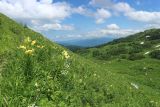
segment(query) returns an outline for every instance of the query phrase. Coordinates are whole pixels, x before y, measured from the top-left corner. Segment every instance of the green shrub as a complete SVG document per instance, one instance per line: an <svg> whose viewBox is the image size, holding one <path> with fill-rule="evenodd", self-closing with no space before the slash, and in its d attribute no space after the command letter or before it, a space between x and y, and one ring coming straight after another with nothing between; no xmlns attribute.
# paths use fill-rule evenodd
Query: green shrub
<svg viewBox="0 0 160 107"><path fill-rule="evenodd" d="M130 54L128 58L128 59L133 61L136 60L140 60L144 58L145 58L145 56L141 54L137 53L138 54Z"/></svg>
<svg viewBox="0 0 160 107"><path fill-rule="evenodd" d="M158 31L155 32L154 31L149 39L150 40L155 40L160 39L160 32Z"/></svg>
<svg viewBox="0 0 160 107"><path fill-rule="evenodd" d="M101 55L100 59L103 60L108 60L112 58L112 57L110 53L105 53L101 54Z"/></svg>
<svg viewBox="0 0 160 107"><path fill-rule="evenodd" d="M113 48L108 51L109 50L106 50L108 54L116 56L117 55L123 54L127 53L127 49L124 47L113 47Z"/></svg>
<svg viewBox="0 0 160 107"><path fill-rule="evenodd" d="M160 59L160 50L155 50L153 51L149 54L151 58Z"/></svg>
<svg viewBox="0 0 160 107"><path fill-rule="evenodd" d="M92 52L92 56L95 57L101 56L101 53L97 50L96 50Z"/></svg>
<svg viewBox="0 0 160 107"><path fill-rule="evenodd" d="M121 55L120 56L121 59L126 59L128 57L124 54L123 54Z"/></svg>
<svg viewBox="0 0 160 107"><path fill-rule="evenodd" d="M129 54L137 53L141 52L144 48L143 45L138 44L140 43L134 43L134 42L128 45L131 47L129 51Z"/></svg>
<svg viewBox="0 0 160 107"><path fill-rule="evenodd" d="M74 51L77 53L82 54L89 53L90 51L86 49L82 49L78 50L71 50Z"/></svg>

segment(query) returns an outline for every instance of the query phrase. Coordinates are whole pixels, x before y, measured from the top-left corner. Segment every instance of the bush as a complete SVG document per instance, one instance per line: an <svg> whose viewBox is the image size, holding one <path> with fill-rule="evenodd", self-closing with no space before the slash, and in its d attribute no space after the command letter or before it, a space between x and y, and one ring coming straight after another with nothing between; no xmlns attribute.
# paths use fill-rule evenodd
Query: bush
<svg viewBox="0 0 160 107"><path fill-rule="evenodd" d="M98 50L94 50L96 51L93 51L92 56L100 60L107 60L111 58L111 54L108 52L99 52Z"/></svg>
<svg viewBox="0 0 160 107"><path fill-rule="evenodd" d="M127 53L127 49L126 51L125 47L114 47L108 51L107 52L108 54L116 56L117 55L123 54Z"/></svg>
<svg viewBox="0 0 160 107"><path fill-rule="evenodd" d="M128 57L124 54L123 54L121 55L120 56L121 59L126 59Z"/></svg>
<svg viewBox="0 0 160 107"><path fill-rule="evenodd" d="M149 55L151 58L160 59L160 50L156 50L152 51Z"/></svg>
<svg viewBox="0 0 160 107"><path fill-rule="evenodd" d="M129 51L130 54L137 53L141 52L143 49L144 48L143 45L138 44L140 43L132 43L128 45L132 46L131 47L131 49Z"/></svg>
<svg viewBox="0 0 160 107"><path fill-rule="evenodd" d="M103 53L100 58L102 60L107 60L112 58L111 54L109 53Z"/></svg>
<svg viewBox="0 0 160 107"><path fill-rule="evenodd" d="M96 51L93 51L92 55L93 57L97 57L101 55L101 54L98 50L94 50Z"/></svg>
<svg viewBox="0 0 160 107"><path fill-rule="evenodd" d="M160 39L160 32L158 31L152 33L150 38L148 39L151 40L155 40Z"/></svg>
<svg viewBox="0 0 160 107"><path fill-rule="evenodd" d="M133 61L136 60L140 60L144 58L145 58L145 56L141 54L137 53L138 54L130 54L128 58L128 59Z"/></svg>
<svg viewBox="0 0 160 107"><path fill-rule="evenodd" d="M89 51L91 50L83 49L78 49L80 50L75 50L76 53L83 54L91 52Z"/></svg>

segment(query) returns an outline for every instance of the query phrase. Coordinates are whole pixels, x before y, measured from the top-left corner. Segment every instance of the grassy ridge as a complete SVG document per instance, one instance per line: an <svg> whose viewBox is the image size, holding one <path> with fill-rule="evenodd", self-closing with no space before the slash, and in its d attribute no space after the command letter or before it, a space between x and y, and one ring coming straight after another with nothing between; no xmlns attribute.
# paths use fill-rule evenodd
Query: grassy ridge
<svg viewBox="0 0 160 107"><path fill-rule="evenodd" d="M160 29L150 29L152 30L147 30L143 32L132 35L125 38L122 38L114 40L113 41L106 44L102 45L87 49L82 49L77 51L77 53L85 56L92 57L97 58L95 59L105 60L120 59L124 59L135 60L142 59L149 56L152 58L160 59Z"/></svg>
<svg viewBox="0 0 160 107"><path fill-rule="evenodd" d="M93 61L94 62L99 64L103 68L108 70L113 73L120 75L125 78L127 79L125 80L131 83L131 84L135 83L135 86L140 88L144 95L153 100L150 101L152 102L156 102L156 103L158 107L160 96L159 98L160 90L158 84L160 84L159 80L160 72L160 65L159 67L160 61L160 29L150 29L152 30L147 30L143 32L135 34L125 38L121 38L113 41L106 44L86 49L78 50L77 53Z"/></svg>
<svg viewBox="0 0 160 107"><path fill-rule="evenodd" d="M149 88L145 85L137 84L137 81L130 79L120 68L126 64L121 63L123 65L113 65L118 62L105 62L97 60L89 59L84 58L75 54L64 48L48 40L41 35L13 21L4 15L0 14L0 77L0 106L5 107L36 107L34 106L43 107L157 107L160 105L159 94L159 90L155 91L155 89Z"/></svg>

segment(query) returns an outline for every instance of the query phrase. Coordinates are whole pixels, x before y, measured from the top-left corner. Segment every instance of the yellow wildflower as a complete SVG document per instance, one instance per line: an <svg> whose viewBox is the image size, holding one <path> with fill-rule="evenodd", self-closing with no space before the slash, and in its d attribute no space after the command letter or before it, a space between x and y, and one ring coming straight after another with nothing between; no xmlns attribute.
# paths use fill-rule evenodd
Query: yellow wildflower
<svg viewBox="0 0 160 107"><path fill-rule="evenodd" d="M19 49L24 49L25 51L26 47L22 45L21 45L20 44Z"/></svg>
<svg viewBox="0 0 160 107"><path fill-rule="evenodd" d="M41 48L41 46L37 45L37 48Z"/></svg>
<svg viewBox="0 0 160 107"><path fill-rule="evenodd" d="M32 55L33 55L34 49L30 49L32 50L27 50L26 49L25 54Z"/></svg>
<svg viewBox="0 0 160 107"><path fill-rule="evenodd" d="M31 43L31 45L35 45L36 44L36 40L33 40Z"/></svg>
<svg viewBox="0 0 160 107"><path fill-rule="evenodd" d="M64 50L62 53L66 59L70 58L70 57L67 51Z"/></svg>
<svg viewBox="0 0 160 107"><path fill-rule="evenodd" d="M41 46L41 48L44 48L44 46Z"/></svg>
<svg viewBox="0 0 160 107"><path fill-rule="evenodd" d="M43 46L41 46L37 45L37 48L41 48L41 49L45 47Z"/></svg>

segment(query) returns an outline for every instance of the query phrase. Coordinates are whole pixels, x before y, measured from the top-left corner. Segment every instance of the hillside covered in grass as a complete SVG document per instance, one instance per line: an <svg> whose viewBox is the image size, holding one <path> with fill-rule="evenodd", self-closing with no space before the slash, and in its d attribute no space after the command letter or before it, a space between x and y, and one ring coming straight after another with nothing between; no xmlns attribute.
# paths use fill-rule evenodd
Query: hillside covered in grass
<svg viewBox="0 0 160 107"><path fill-rule="evenodd" d="M151 69L149 64L147 67L145 62L143 65L144 66L138 65L142 63L141 61L134 66L131 61L129 66L126 67L126 62L121 63L121 65L116 61L106 61L92 60L84 58L71 52L65 48L55 43L50 41L44 37L42 35L31 30L25 26L23 26L10 19L2 14L0 14L0 81L0 106L5 107L156 107L160 106L160 96L158 72L159 68L158 64L160 62L155 59ZM136 75L129 70L131 69L143 75L138 75L138 78L131 77L130 75ZM143 74L147 72L149 77L146 79ZM152 58L146 61L147 62L153 61ZM122 66L125 69L129 69L123 72ZM152 81L148 85L148 81ZM155 44L159 43L155 41ZM143 72L142 74L141 69Z"/></svg>
<svg viewBox="0 0 160 107"><path fill-rule="evenodd" d="M125 78L127 78L127 81L131 81L137 84L136 86L139 87L143 86L144 91L145 95L150 96L154 99L154 98L160 100L160 98L156 95L159 95L160 89L159 85L157 84L160 84L160 78L159 80L160 72L160 29L151 29L127 37L114 40L108 43L94 47L91 48L81 49L75 52L77 53L84 57L89 59L98 64L102 66L101 67L105 69L110 70L110 72L120 75ZM146 94L148 93L149 95ZM153 94L156 93L158 94Z"/></svg>
<svg viewBox="0 0 160 107"><path fill-rule="evenodd" d="M137 60L149 57L157 59L160 59L160 29L149 29L151 30L147 30L143 32L142 32L129 36L125 38L116 39L111 42L91 48L78 50L77 53L79 53L85 56L92 57L97 58L95 59L105 60L120 59Z"/></svg>

